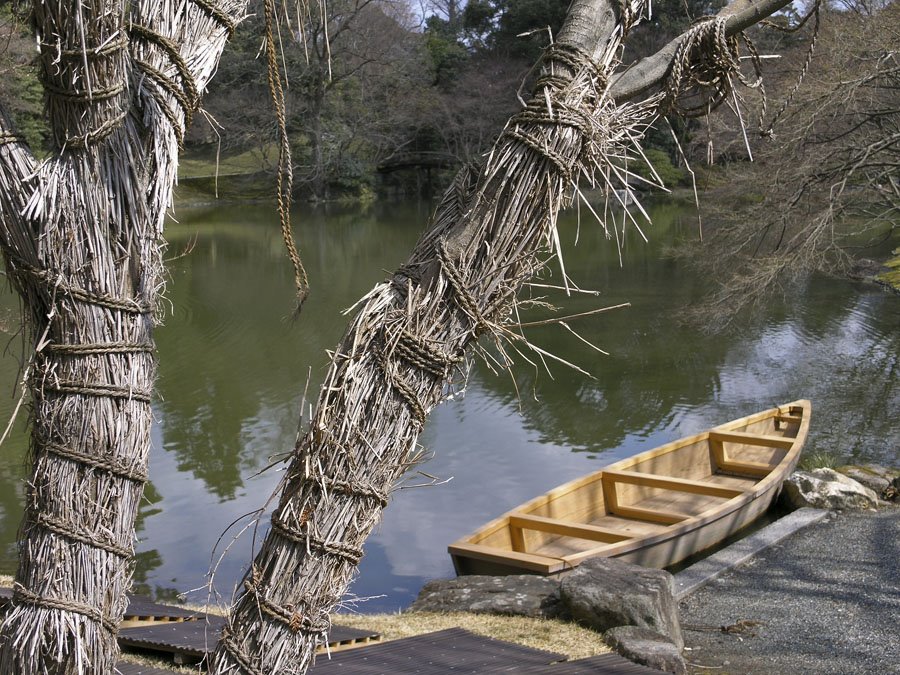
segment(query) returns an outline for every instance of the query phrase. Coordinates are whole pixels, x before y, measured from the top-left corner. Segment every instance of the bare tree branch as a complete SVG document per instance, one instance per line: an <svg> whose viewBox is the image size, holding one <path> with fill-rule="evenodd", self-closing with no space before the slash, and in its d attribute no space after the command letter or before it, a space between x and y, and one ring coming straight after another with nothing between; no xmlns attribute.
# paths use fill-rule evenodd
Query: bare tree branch
<svg viewBox="0 0 900 675"><path fill-rule="evenodd" d="M615 77L610 88L610 94L616 101L627 101L644 94L664 81L671 68L673 59L684 37L683 35L671 41L656 53L637 62ZM745 0L723 7L718 16L727 16L726 31L727 35L734 35L748 28L790 4L790 0L764 0L746 7Z"/></svg>

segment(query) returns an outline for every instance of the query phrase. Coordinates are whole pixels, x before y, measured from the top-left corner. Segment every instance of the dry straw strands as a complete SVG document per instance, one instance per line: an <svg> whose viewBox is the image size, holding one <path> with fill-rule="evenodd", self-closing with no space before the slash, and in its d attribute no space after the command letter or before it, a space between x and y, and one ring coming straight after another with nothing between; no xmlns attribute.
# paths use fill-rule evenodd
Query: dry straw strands
<svg viewBox="0 0 900 675"><path fill-rule="evenodd" d="M206 0L122 2L77 0L63 3L35 2L33 7L41 53L42 79L48 95L47 111L57 152L40 165L16 137L5 116L0 116L0 216L3 220L2 245L11 282L22 297L35 350L26 371L32 399L31 474L27 493L13 608L0 630L0 673L112 673L117 655L115 636L130 581L135 517L147 470L154 373L153 342L154 311L162 286L162 224L175 177L178 141L200 91L213 72L227 34L244 9L245 1L227 0L215 6Z"/></svg>
<svg viewBox="0 0 900 675"><path fill-rule="evenodd" d="M558 210L570 203L578 177L606 184L622 175L619 162L629 157L652 108L616 106L606 95L608 76L615 65L623 26L609 23L579 40L563 31L558 44L548 52L534 98L521 114L512 119L480 171L463 170L438 207L432 226L419 242L407 263L388 281L374 288L363 300L333 358L310 427L298 443L285 478L271 528L248 575L214 660L214 673L302 673L310 664L315 646L328 624L328 611L341 599L361 557L363 541L376 523L389 493L420 456L417 439L429 411L460 385L465 355L483 333L500 339L512 315L516 295L524 282L541 269L549 252L559 249L555 228ZM634 17L643 10L642 1L629 6ZM601 34L601 49L587 56Z"/></svg>

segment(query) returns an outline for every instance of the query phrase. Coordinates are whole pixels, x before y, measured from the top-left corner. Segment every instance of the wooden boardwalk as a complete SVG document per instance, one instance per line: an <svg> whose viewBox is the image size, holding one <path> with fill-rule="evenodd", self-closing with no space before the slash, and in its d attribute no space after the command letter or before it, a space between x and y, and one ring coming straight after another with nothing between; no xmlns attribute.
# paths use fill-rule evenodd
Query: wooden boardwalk
<svg viewBox="0 0 900 675"><path fill-rule="evenodd" d="M419 675L514 673L524 675L659 675L659 671L635 664L616 654L605 654L568 662L562 654L530 648L477 635L461 628L453 628L428 634L380 643L380 636L374 632L335 626L329 634L329 654L319 653L316 665L309 671L314 675ZM119 641L123 649L171 656L174 663L201 663L215 647L224 620L220 617L155 603L140 597L131 597L125 620L142 622L120 630ZM149 666L120 661L117 667L121 675L169 675L170 672ZM11 589L0 589L0 610L11 598Z"/></svg>
<svg viewBox="0 0 900 675"><path fill-rule="evenodd" d="M203 662L215 648L218 642L218 636L225 622L223 617L207 615L200 619L188 621L176 622L171 621L131 628L124 628L119 631L118 641L122 648L156 653L160 655L170 655L175 664L190 664ZM334 625L328 635L328 651L335 652L379 641L381 636L375 631L366 631ZM319 648L319 653L325 653L325 646Z"/></svg>
<svg viewBox="0 0 900 675"><path fill-rule="evenodd" d="M564 661L564 655L526 647L477 635L461 628L453 628L437 632L383 643L360 649L337 654L330 659L319 656L316 665L308 671L314 675L422 675L514 673L521 675L659 675L658 671L634 664L615 654L606 654L574 661Z"/></svg>

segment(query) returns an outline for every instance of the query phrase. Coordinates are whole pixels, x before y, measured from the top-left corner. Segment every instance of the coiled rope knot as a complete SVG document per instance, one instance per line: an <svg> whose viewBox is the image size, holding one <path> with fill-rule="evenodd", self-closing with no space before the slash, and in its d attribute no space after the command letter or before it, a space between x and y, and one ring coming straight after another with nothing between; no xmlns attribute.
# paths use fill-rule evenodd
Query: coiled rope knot
<svg viewBox="0 0 900 675"><path fill-rule="evenodd" d="M751 40L742 32L729 36L726 30L727 17L717 16L698 19L687 32L676 50L665 90L665 100L669 111L687 117L697 117L707 114L734 93L734 78L747 88L758 88L764 95L759 54ZM745 44L755 74L753 79L746 77L741 68L740 41Z"/></svg>

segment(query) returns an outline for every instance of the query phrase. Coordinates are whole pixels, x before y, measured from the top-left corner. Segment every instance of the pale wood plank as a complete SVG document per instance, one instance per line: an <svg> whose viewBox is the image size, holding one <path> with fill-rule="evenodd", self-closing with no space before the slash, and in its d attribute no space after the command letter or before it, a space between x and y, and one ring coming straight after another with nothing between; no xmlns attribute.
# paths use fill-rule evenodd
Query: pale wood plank
<svg viewBox="0 0 900 675"><path fill-rule="evenodd" d="M673 511L665 512L633 506L618 506L614 514L622 517L666 524L675 524L693 517L689 514L681 513Z"/></svg>
<svg viewBox="0 0 900 675"><path fill-rule="evenodd" d="M789 450L794 444L796 439L787 437L747 433L732 431L709 431L709 440L735 443Z"/></svg>
<svg viewBox="0 0 900 675"><path fill-rule="evenodd" d="M523 514L510 514L510 525L517 528L537 530L543 532L595 541L608 542L616 542L632 538L632 535L592 525Z"/></svg>
<svg viewBox="0 0 900 675"><path fill-rule="evenodd" d="M515 526L510 519L509 530L512 550L516 552L526 552L526 547L524 535L522 528Z"/></svg>
<svg viewBox="0 0 900 675"><path fill-rule="evenodd" d="M549 574L561 568L562 563L561 559L530 553L506 551L482 545L458 542L448 546L449 554L504 564L511 564L529 570Z"/></svg>
<svg viewBox="0 0 900 675"><path fill-rule="evenodd" d="M740 474L763 478L769 475L779 464L770 464L758 462L742 461L738 460L724 459L722 460L717 460L720 470Z"/></svg>
<svg viewBox="0 0 900 675"><path fill-rule="evenodd" d="M745 493L743 489L720 485L703 481L642 473L629 471L608 471L604 472L604 480L629 484L705 495L730 499Z"/></svg>

